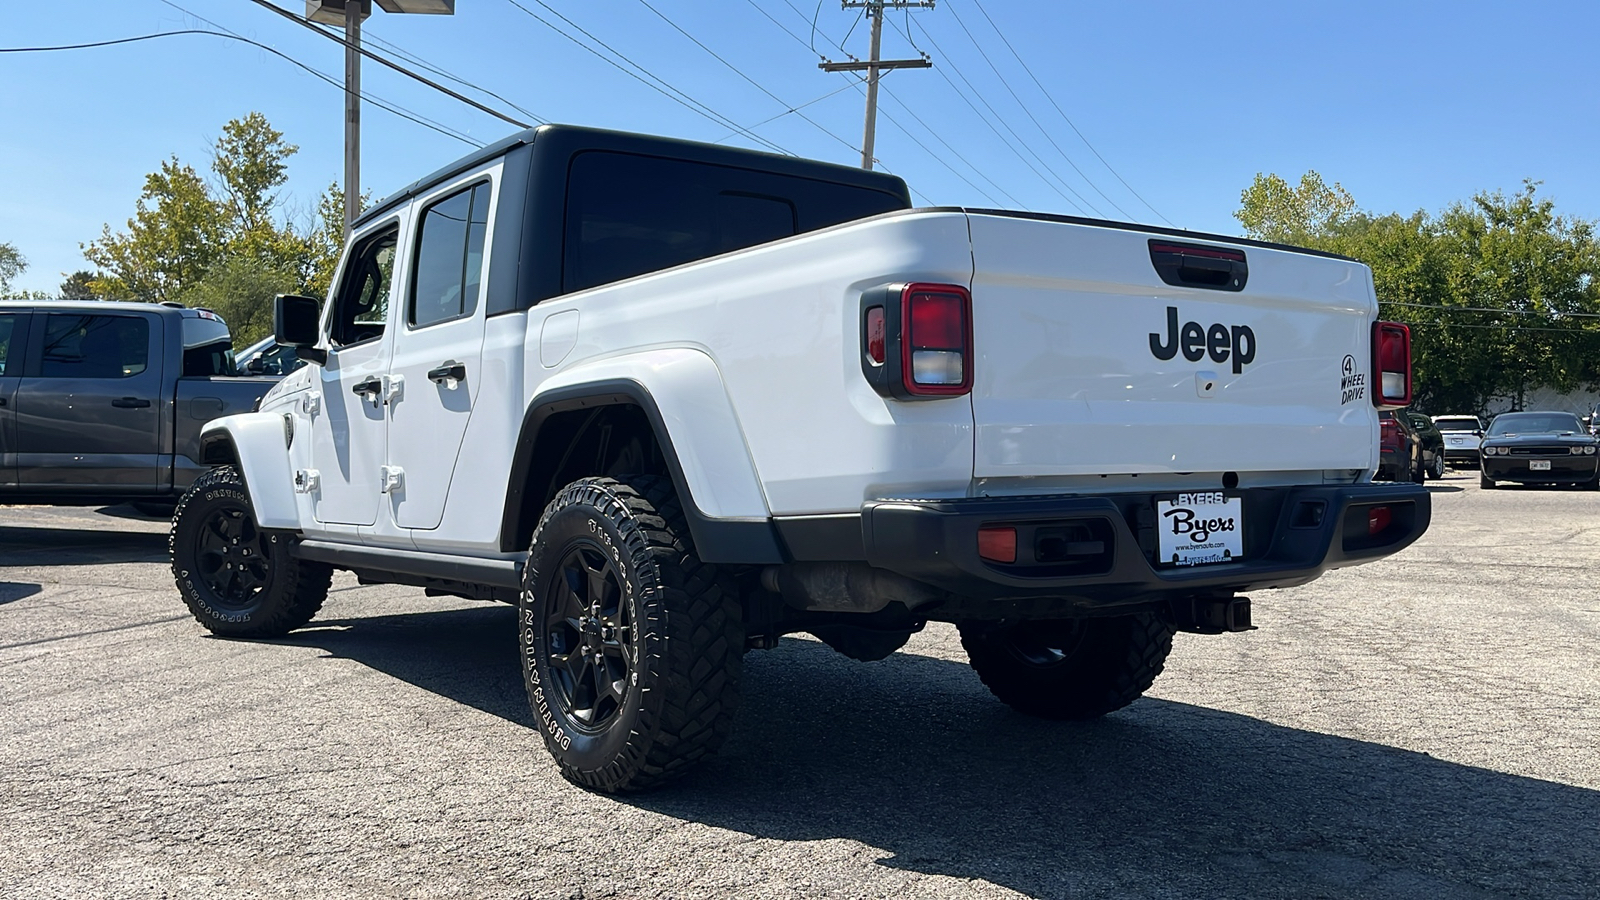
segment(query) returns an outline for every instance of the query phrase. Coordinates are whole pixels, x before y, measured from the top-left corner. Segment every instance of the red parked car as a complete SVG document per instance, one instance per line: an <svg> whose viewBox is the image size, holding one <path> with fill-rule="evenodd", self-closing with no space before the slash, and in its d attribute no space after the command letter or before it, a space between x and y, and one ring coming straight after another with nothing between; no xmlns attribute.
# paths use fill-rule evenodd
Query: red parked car
<svg viewBox="0 0 1600 900"><path fill-rule="evenodd" d="M1380 431L1380 461L1374 480L1407 481L1423 483L1426 477L1426 470L1423 459L1422 440L1413 427L1405 418L1390 411L1379 412Z"/></svg>

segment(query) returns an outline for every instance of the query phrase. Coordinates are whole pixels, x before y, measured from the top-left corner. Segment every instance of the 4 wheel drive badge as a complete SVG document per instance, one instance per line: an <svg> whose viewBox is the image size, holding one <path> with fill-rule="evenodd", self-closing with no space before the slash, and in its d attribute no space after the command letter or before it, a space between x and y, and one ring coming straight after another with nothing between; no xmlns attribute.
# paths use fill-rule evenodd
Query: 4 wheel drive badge
<svg viewBox="0 0 1600 900"><path fill-rule="evenodd" d="M1341 406L1365 397L1365 373L1357 372L1355 358L1351 355L1346 353L1341 364L1341 378L1340 382L1341 398Z"/></svg>

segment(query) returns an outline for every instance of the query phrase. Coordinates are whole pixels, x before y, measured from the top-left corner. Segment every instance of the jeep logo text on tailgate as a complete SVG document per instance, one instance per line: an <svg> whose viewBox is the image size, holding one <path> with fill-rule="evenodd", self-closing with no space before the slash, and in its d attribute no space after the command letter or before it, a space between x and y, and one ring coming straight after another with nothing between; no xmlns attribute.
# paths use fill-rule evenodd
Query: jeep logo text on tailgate
<svg viewBox="0 0 1600 900"><path fill-rule="evenodd" d="M1212 324L1207 328L1194 321L1186 322L1180 327L1177 307L1169 306L1167 310L1167 333L1164 343L1159 333L1149 333L1150 350L1158 360L1172 360L1181 348L1184 358L1192 362L1198 362L1208 354L1213 362L1220 364L1232 358L1234 375L1241 373L1243 367L1254 360L1256 352L1256 342L1253 330L1247 325L1227 326L1221 323Z"/></svg>

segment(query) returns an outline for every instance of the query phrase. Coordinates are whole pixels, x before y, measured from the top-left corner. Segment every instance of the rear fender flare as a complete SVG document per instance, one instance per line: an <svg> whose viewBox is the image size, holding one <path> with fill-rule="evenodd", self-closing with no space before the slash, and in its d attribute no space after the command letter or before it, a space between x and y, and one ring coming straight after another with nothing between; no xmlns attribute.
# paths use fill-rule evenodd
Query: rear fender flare
<svg viewBox="0 0 1600 900"><path fill-rule="evenodd" d="M208 465L234 465L244 480L258 526L262 528L299 530L300 524L288 451L292 425L286 425L287 417L279 413L256 412L234 415L211 421L203 429L200 436L201 462Z"/></svg>
<svg viewBox="0 0 1600 900"><path fill-rule="evenodd" d="M542 384L526 410L511 469L501 531L501 550L518 551L519 524L541 426L553 414L578 408L622 404L638 406L650 422L685 511L698 556L705 562L758 564L785 561L761 486L731 402L712 358L693 349L665 349L607 359L566 370Z"/></svg>

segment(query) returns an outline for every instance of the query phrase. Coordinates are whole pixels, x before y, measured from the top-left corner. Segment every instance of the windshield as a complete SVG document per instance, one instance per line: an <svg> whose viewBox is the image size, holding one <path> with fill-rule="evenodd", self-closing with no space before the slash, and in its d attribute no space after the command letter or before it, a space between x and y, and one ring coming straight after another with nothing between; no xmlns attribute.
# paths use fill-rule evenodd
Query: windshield
<svg viewBox="0 0 1600 900"><path fill-rule="evenodd" d="M1441 417L1433 420L1436 427L1443 432L1468 431L1476 431L1481 430L1481 425L1477 419L1469 417Z"/></svg>
<svg viewBox="0 0 1600 900"><path fill-rule="evenodd" d="M1500 436L1522 434L1554 434L1583 432L1582 427L1577 417L1569 413L1518 413L1514 414L1504 414L1496 418L1489 432L1490 436Z"/></svg>

